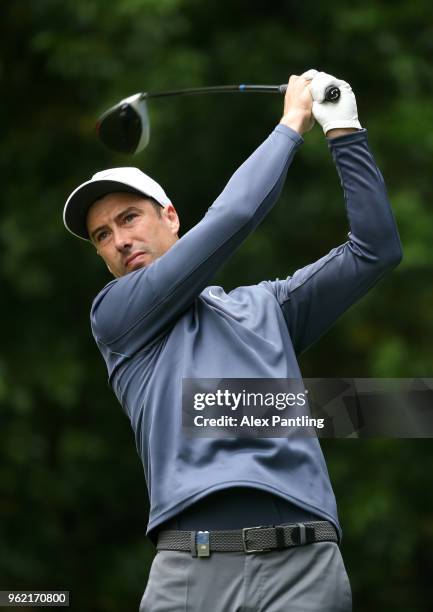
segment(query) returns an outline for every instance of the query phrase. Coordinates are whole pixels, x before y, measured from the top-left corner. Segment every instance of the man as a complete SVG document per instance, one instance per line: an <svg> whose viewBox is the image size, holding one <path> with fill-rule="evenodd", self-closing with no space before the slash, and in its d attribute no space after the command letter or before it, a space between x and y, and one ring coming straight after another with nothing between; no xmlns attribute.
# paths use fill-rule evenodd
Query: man
<svg viewBox="0 0 433 612"><path fill-rule="evenodd" d="M93 334L107 365L111 385L131 421L139 454L142 458L150 500L150 515L147 533L158 549L140 608L142 612L196 611L229 612L240 610L343 611L351 610L351 590L338 546L341 536L335 501L318 438L187 438L181 428L182 379L212 378L301 378L295 355L307 349L353 303L402 258L400 242L382 178L369 151L365 132L358 121L355 97L348 83L314 70L289 79L282 120L267 139L237 171L201 221L179 240L179 219L174 207L160 186L137 169L117 168L98 173L72 193L65 206L64 223L73 234L92 242L116 279L101 291L92 305L91 320ZM215 273L267 214L278 198L289 166L305 132L313 127L314 118L323 126L342 183L350 226L349 240L318 261L298 271L283 281L264 282L252 287L240 287L226 295L222 288L208 285ZM338 85L342 94L335 105L323 100L328 85Z"/></svg>

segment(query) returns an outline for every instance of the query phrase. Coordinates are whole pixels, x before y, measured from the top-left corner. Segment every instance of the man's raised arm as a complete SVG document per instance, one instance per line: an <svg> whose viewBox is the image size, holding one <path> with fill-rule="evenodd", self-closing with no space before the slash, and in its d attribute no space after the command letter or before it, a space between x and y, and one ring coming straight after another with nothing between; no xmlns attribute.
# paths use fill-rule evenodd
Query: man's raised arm
<svg viewBox="0 0 433 612"><path fill-rule="evenodd" d="M283 281L276 281L270 284L282 308L296 352L301 353L319 338L347 308L362 296L389 270L396 266L402 258L402 249L394 217L389 203L383 178L369 149L366 130L362 130L357 118L356 103L352 91L347 83L334 79L342 90L343 116L338 116L338 105L327 107L318 102L317 81L322 80L322 88L330 82L324 76L312 81L313 96L317 95L312 109L329 139L328 143L341 181L350 229L348 241L334 249L323 258L299 270Z"/></svg>
<svg viewBox="0 0 433 612"><path fill-rule="evenodd" d="M106 286L94 301L91 316L93 333L98 342L109 345L111 350L119 352L137 350L136 342L147 343L159 334L193 302L221 266L256 227L276 202L285 180L287 170L299 145L303 142L300 134L309 129L312 123L312 101L308 81L300 77L292 77L287 88L283 119L267 139L244 163L235 173L220 196L208 210L203 220L180 239L163 255L148 266L121 277Z"/></svg>

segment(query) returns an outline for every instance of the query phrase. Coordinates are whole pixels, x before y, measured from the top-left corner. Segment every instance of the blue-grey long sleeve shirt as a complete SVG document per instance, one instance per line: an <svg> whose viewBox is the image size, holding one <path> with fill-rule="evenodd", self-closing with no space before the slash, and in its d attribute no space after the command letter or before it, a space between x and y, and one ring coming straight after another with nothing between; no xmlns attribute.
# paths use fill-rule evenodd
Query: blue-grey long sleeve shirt
<svg viewBox="0 0 433 612"><path fill-rule="evenodd" d="M401 260L401 245L382 177L369 150L365 130L328 141L342 185L350 229L348 240L314 263L299 270L284 280L264 281L257 285L239 287L226 294L222 287L208 286L216 272L269 212L277 200L283 186L288 168L303 140L296 132L279 124L270 135L235 173L202 220L153 263L109 283L94 300L91 313L92 332L107 365L110 383L132 425L138 452L142 460L150 502L148 535L160 524L208 494L232 486L250 486L275 494L333 522L341 534L334 495L319 441L315 438L189 438L182 431L182 380L188 378L301 378L296 356L316 341L348 307L361 297L387 271Z"/></svg>

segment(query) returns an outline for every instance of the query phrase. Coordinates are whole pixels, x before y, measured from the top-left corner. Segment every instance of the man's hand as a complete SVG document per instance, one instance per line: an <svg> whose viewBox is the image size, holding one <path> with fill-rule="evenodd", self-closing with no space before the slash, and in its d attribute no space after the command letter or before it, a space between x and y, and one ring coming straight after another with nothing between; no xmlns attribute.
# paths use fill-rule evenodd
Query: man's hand
<svg viewBox="0 0 433 612"><path fill-rule="evenodd" d="M284 115L279 123L296 130L300 135L310 130L314 124L314 118L312 112L313 100L310 91L310 87L311 79L316 71L309 71L300 76L294 75L290 77L285 95L284 106Z"/></svg>
<svg viewBox="0 0 433 612"><path fill-rule="evenodd" d="M331 137L336 137L362 128L358 118L357 108L355 96L349 84L326 73L322 72L317 72L311 81L310 86L312 96L314 101L312 111L315 118L322 128L326 136ZM336 102L328 102L324 100L325 96L325 92L328 86L337 86L340 90L340 99Z"/></svg>

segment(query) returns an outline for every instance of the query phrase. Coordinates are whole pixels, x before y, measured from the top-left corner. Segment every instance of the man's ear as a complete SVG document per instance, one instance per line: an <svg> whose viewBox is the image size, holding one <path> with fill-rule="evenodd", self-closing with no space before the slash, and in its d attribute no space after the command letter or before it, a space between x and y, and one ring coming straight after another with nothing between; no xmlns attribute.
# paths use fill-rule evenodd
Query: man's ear
<svg viewBox="0 0 433 612"><path fill-rule="evenodd" d="M169 221L173 233L177 235L180 225L180 221L176 210L172 204L170 202L164 209L163 213Z"/></svg>

